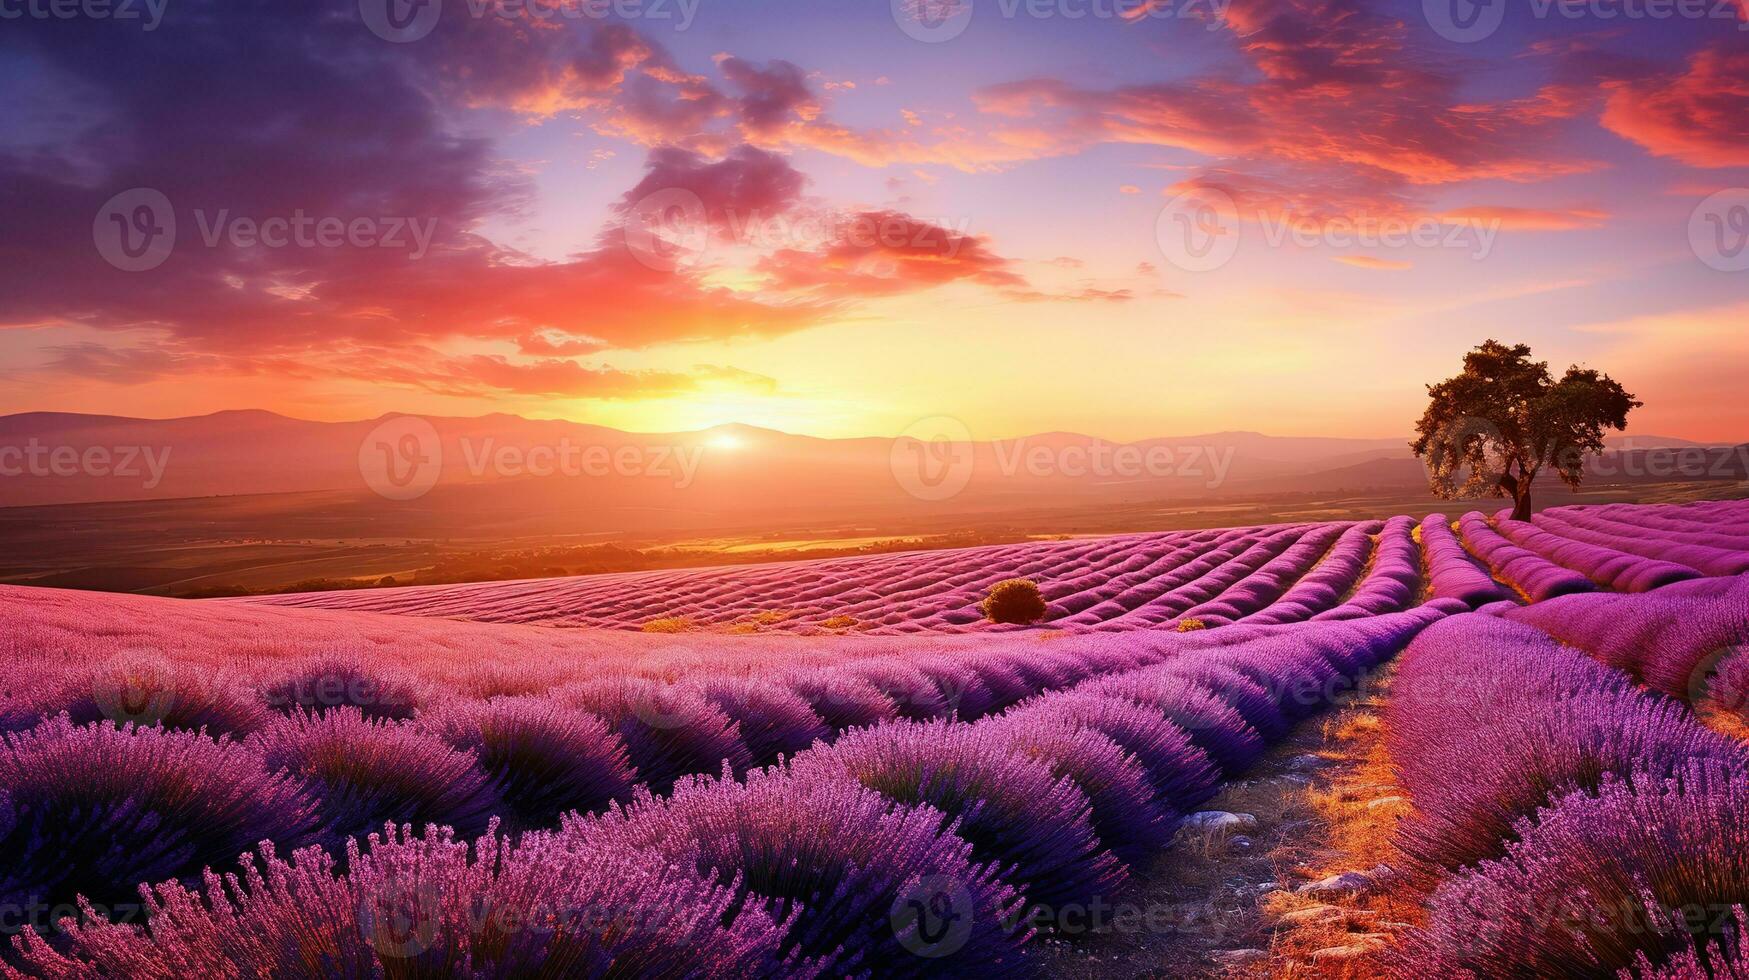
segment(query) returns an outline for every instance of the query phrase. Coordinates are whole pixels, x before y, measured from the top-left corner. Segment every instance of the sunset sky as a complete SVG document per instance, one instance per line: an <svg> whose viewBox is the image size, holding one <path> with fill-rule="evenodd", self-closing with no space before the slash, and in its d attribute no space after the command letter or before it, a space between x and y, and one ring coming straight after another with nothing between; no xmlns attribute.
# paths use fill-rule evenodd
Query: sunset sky
<svg viewBox="0 0 1749 980"><path fill-rule="evenodd" d="M1501 27L1470 40L1431 2L1244 0L1141 7L1141 0L927 0L618 0L554 12L536 1L451 0L406 11L414 26L397 36L373 0L164 0L158 23L138 19L25 17L0 28L0 250L0 413L57 410L158 417L257 407L311 419L359 419L391 411L561 417L654 432L740 422L824 436L896 435L923 416L953 416L979 439L1065 429L1124 439L1244 428L1285 435L1395 436L1410 431L1429 383L1456 371L1462 351L1489 337L1529 343L1558 369L1575 360L1608 371L1646 402L1631 431L1710 440L1749 439L1749 270L1749 112L1749 0L1658 5L1700 17L1603 16L1623 6L1511 3ZM1231 260L1202 271L1173 238L1186 202L1233 202ZM174 212L175 245L140 272L118 267L114 236L163 230L156 200ZM245 224L300 217L348 230L335 241L257 242ZM1344 243L1347 228L1419 228L1422 244Z"/></svg>

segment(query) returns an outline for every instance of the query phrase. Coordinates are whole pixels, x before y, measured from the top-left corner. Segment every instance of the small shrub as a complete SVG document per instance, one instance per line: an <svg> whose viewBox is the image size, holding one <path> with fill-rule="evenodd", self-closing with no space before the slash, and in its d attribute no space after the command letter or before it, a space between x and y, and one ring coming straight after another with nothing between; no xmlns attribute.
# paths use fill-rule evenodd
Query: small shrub
<svg viewBox="0 0 1749 980"><path fill-rule="evenodd" d="M1183 633L1205 630L1209 628L1208 622L1198 618L1186 618L1178 622L1176 632Z"/></svg>
<svg viewBox="0 0 1749 980"><path fill-rule="evenodd" d="M823 628L830 630L848 630L856 628L860 622L854 617L846 615L838 615L829 618L822 623Z"/></svg>
<svg viewBox="0 0 1749 980"><path fill-rule="evenodd" d="M1028 579L1013 579L998 583L992 587L988 595L979 606L987 621L1000 624L1030 625L1043 619L1047 612L1047 606L1036 582Z"/></svg>

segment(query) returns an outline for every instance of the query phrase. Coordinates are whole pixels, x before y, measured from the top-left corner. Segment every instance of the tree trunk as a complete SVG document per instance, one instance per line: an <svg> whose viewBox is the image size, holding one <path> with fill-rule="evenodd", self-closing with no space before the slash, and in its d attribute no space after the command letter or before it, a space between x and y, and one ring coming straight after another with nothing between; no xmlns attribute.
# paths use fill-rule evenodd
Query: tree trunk
<svg viewBox="0 0 1749 980"><path fill-rule="evenodd" d="M1518 521L1529 521L1532 514L1531 485L1530 480L1521 480L1514 494L1514 500L1515 504L1511 520Z"/></svg>

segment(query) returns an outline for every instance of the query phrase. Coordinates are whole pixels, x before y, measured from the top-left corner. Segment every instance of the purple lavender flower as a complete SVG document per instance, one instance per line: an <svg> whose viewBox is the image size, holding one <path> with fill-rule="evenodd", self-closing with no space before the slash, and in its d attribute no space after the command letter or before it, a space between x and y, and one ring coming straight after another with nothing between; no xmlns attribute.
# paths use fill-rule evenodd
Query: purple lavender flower
<svg viewBox="0 0 1749 980"><path fill-rule="evenodd" d="M755 678L712 676L691 683L703 697L739 725L740 733L749 750L752 766L773 764L780 756L793 755L808 748L817 740L829 739L833 732L807 702L793 691L773 682Z"/></svg>
<svg viewBox="0 0 1749 980"><path fill-rule="evenodd" d="M690 778L677 783L670 800L643 797L631 806L601 816L568 821L563 837L574 849L657 849L669 859L711 873L749 902L767 906L776 920L792 920L782 951L825 963L833 975L924 976L1006 976L1026 967L1022 946L1031 932L1018 926L1024 899L987 865L973 864L971 846L953 833L950 822L934 808L902 806L850 779L802 779L782 770L755 770L744 782Z"/></svg>
<svg viewBox="0 0 1749 980"><path fill-rule="evenodd" d="M1169 845L1177 824L1176 813L1165 810L1155 798L1146 770L1110 738L1094 730L1036 716L994 717L979 723L996 730L1010 752L1044 763L1058 779L1069 779L1089 798L1091 826L1105 847L1131 867L1136 867L1152 853Z"/></svg>
<svg viewBox="0 0 1749 980"><path fill-rule="evenodd" d="M289 714L299 711L319 713L334 708L351 707L374 719L404 720L413 717L426 698L417 682L397 671L369 665L348 657L322 657L299 663L281 672L263 685L263 696L268 706L277 712Z"/></svg>
<svg viewBox="0 0 1749 980"><path fill-rule="evenodd" d="M1125 880L1124 869L1103 846L1090 823L1090 801L1072 780L1055 776L1047 764L1013 751L1009 727L935 723L894 723L846 735L833 745L798 756L791 765L799 779L850 778L902 804L927 804L958 820L958 834L972 844L974 858L1001 866L1034 904L1054 909L1108 898Z"/></svg>
<svg viewBox="0 0 1749 980"><path fill-rule="evenodd" d="M316 806L294 779L271 771L257 752L247 746L194 733L96 724L76 728L63 715L25 733L6 736L0 747L0 845L7 857L0 865L0 906L23 912L28 924L47 929L60 917L74 914L76 896L87 896L100 912L126 918L139 884L196 876L205 865L227 865L262 839L301 844L316 825Z"/></svg>
<svg viewBox="0 0 1749 980"><path fill-rule="evenodd" d="M656 792L665 792L683 775L718 773L726 763L737 772L746 770L753 762L736 723L694 690L645 678L620 676L575 685L554 692L553 698L600 716L623 740L640 779Z"/></svg>
<svg viewBox="0 0 1749 980"><path fill-rule="evenodd" d="M502 803L501 813L512 831L557 825L560 815L569 811L596 812L614 801L628 799L636 778L622 742L599 717L540 698L516 697L486 701L455 700L420 718L421 726L430 729L454 749L474 754Z"/></svg>
<svg viewBox="0 0 1749 980"><path fill-rule="evenodd" d="M1738 911L1749 898L1749 781L1741 769L1713 761L1692 763L1667 780L1642 773L1602 784L1596 794L1574 793L1519 825L1505 856L1450 880L1433 895L1431 924L1404 942L1405 966L1416 975L1603 977L1646 963L1657 966L1702 944L1735 936Z"/></svg>
<svg viewBox="0 0 1749 980"><path fill-rule="evenodd" d="M247 858L242 875L206 875L204 896L174 883L148 891L151 931L90 921L69 930L64 952L33 938L22 951L32 974L51 978L102 975L165 978L207 976L404 976L508 978L531 976L691 976L724 979L789 972L800 965L779 962L784 927L759 908L739 904L735 891L645 850L570 849L544 834L527 837L515 847L492 835L471 847L455 840L448 829L431 828L423 838L393 827L364 846L350 842L346 875L335 875L335 858L317 848L300 851L287 863L266 845L259 861Z"/></svg>
<svg viewBox="0 0 1749 980"><path fill-rule="evenodd" d="M260 751L269 769L284 770L306 783L318 800L328 842L331 846L389 824L444 824L468 835L483 831L499 801L486 774L479 769L473 754L452 749L436 736L410 723L368 718L358 708L341 707L317 715L301 712L283 719L250 737L250 744Z"/></svg>

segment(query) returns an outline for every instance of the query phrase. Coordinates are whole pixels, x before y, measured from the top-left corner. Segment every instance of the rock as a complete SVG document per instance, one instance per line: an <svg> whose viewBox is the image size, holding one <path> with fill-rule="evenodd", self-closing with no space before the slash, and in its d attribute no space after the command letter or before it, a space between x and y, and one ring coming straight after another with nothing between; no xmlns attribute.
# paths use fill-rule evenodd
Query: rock
<svg viewBox="0 0 1749 980"><path fill-rule="evenodd" d="M1287 761L1287 765L1290 770L1297 772L1320 770L1331 764L1330 760L1314 754L1306 753L1293 756Z"/></svg>
<svg viewBox="0 0 1749 980"><path fill-rule="evenodd" d="M1266 960L1269 954L1265 950L1253 948L1242 948L1240 949L1213 951L1210 955L1214 961L1227 965L1241 965Z"/></svg>
<svg viewBox="0 0 1749 980"><path fill-rule="evenodd" d="M1367 872L1357 871L1348 871L1305 884L1296 889L1297 894L1314 896L1323 895L1349 895L1365 893L1375 885L1374 877Z"/></svg>
<svg viewBox="0 0 1749 980"><path fill-rule="evenodd" d="M1223 811L1204 811L1188 815L1184 820L1182 826L1187 829L1204 832L1249 830L1257 826L1258 821L1255 815L1247 813L1235 813Z"/></svg>
<svg viewBox="0 0 1749 980"><path fill-rule="evenodd" d="M1328 924L1336 924L1346 920L1347 914L1343 909L1328 905L1316 905L1287 912L1279 916L1278 921L1287 925Z"/></svg>
<svg viewBox="0 0 1749 980"><path fill-rule="evenodd" d="M1286 890L1282 885L1276 882L1266 882L1256 886L1255 891L1259 897L1276 892Z"/></svg>
<svg viewBox="0 0 1749 980"><path fill-rule="evenodd" d="M1228 840L1228 848L1237 852L1243 852L1248 851L1253 848L1255 842L1251 837L1240 835L1236 835Z"/></svg>

